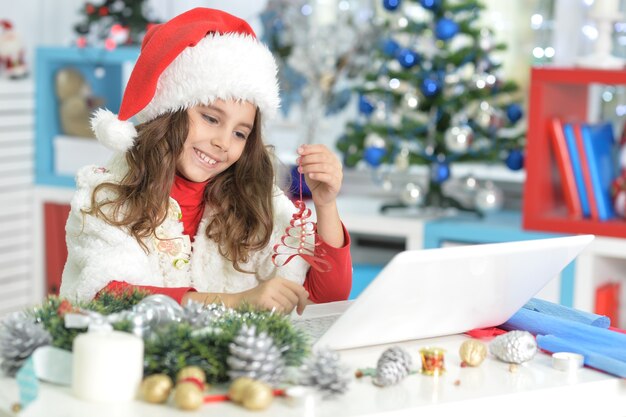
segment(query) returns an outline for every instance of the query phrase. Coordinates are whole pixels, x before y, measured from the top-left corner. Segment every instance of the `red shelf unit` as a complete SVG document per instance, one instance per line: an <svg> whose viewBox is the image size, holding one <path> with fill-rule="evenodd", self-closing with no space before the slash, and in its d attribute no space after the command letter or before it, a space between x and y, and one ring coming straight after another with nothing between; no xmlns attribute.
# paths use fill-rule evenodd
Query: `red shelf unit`
<svg viewBox="0 0 626 417"><path fill-rule="evenodd" d="M588 116L588 94L590 84L619 85L626 85L626 70L606 70L567 68L542 67L531 69L528 134L526 162L526 181L524 185L523 222L523 229L576 234L593 234L613 237L626 238L626 221L622 219L603 221L571 217L568 213L563 195L561 182L551 147L549 135L549 120L554 117L561 117L564 121L573 120L586 120Z"/></svg>

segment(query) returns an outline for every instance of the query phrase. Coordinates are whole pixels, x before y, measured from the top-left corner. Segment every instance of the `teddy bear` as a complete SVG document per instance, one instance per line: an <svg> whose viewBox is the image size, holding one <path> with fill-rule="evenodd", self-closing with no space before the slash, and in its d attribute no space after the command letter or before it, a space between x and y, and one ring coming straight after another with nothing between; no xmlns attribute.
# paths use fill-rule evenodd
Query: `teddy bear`
<svg viewBox="0 0 626 417"><path fill-rule="evenodd" d="M61 68L56 74L55 80L56 94L58 101L59 117L63 134L73 136L93 138L94 134L90 125L90 118L92 113L95 109L104 105L104 99L91 95L91 90L83 75L76 68Z"/></svg>

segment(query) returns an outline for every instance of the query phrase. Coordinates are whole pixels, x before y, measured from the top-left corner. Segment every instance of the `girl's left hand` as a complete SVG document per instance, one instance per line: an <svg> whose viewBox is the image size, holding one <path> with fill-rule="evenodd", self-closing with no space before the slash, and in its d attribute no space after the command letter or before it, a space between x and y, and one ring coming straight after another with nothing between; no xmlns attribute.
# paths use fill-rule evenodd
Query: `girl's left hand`
<svg viewBox="0 0 626 417"><path fill-rule="evenodd" d="M297 149L300 156L297 161L300 172L304 174L306 183L311 191L314 204L318 207L333 203L340 190L343 178L342 165L337 156L324 145L316 144L312 145L302 145Z"/></svg>

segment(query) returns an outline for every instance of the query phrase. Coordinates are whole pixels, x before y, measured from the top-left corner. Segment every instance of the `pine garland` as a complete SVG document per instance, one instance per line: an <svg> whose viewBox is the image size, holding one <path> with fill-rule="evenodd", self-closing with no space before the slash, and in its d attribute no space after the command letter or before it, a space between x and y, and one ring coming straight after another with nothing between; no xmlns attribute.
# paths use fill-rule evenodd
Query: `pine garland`
<svg viewBox="0 0 626 417"><path fill-rule="evenodd" d="M154 330L144 341L144 376L163 372L173 378L184 366L197 365L205 371L208 384L228 381L227 358L229 354L229 346L244 324L256 326L259 332L266 332L283 353L283 358L287 366L298 367L309 353L309 346L305 334L293 327L288 317L267 311L257 311L251 306L244 306L236 310L226 309L225 313L212 321L209 327L198 328L185 321L168 324ZM47 299L43 304L28 312L34 322L41 323L52 337L52 345L67 350L72 350L72 344L75 337L87 329L69 329L65 327L64 318L65 314L81 309L93 311L105 315L128 310L149 294L136 290L120 293L101 293L98 299L85 303L71 303L67 300L52 296ZM132 328L130 321L121 321L112 326L117 330L130 332Z"/></svg>
<svg viewBox="0 0 626 417"><path fill-rule="evenodd" d="M173 377L184 366L197 365L205 371L208 383L224 382L228 380L226 359L229 354L229 345L238 333L243 324L255 325L259 332L265 331L271 336L275 344L280 347L287 347L283 354L284 359L287 366L299 366L310 352L306 337L303 333L292 326L287 316L264 311L257 311L249 306L245 306L216 320L213 327L208 329L194 330L189 324L181 324L166 326L155 333L153 337L145 341L144 374L165 373Z"/></svg>

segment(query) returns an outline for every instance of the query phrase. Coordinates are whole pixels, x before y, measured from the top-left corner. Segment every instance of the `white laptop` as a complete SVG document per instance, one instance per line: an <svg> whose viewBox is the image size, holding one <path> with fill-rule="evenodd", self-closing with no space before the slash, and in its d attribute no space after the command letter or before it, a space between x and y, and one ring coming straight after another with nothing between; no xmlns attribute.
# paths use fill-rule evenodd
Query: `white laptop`
<svg viewBox="0 0 626 417"><path fill-rule="evenodd" d="M475 329L500 325L507 320L565 268L593 239L593 235L578 236L423 250L404 251L395 256L361 294L356 300L308 306L302 316L294 316L294 324L301 327L320 325L328 327L313 346L344 349L454 334ZM311 337L317 337L313 328Z"/></svg>

